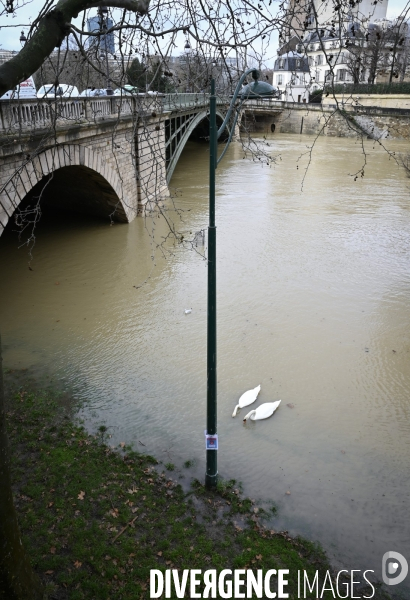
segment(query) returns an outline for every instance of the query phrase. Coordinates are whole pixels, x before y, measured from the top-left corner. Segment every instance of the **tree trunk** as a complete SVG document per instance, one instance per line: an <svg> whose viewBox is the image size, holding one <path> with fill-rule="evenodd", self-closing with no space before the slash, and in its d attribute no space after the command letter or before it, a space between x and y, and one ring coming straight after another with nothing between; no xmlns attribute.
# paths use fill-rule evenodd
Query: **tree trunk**
<svg viewBox="0 0 410 600"><path fill-rule="evenodd" d="M9 451L6 431L1 346L0 338L0 483L0 600L41 600L43 596L43 589L39 579L33 570L28 556L23 548L14 505L11 485Z"/></svg>
<svg viewBox="0 0 410 600"><path fill-rule="evenodd" d="M60 47L64 37L70 33L70 25L73 18L77 17L79 13L92 7L107 6L122 8L140 14L146 14L149 7L149 0L93 0L59 0L55 8L46 13L38 22L32 36L18 54L8 61L0 65L0 96L9 90L13 90L17 85L26 79L40 68L47 56L49 56L55 47Z"/></svg>
<svg viewBox="0 0 410 600"><path fill-rule="evenodd" d="M393 50L392 56L392 60L389 78L389 84L393 83L392 82L393 77L394 73L394 69L396 65L395 63L396 61L396 45L395 43Z"/></svg>

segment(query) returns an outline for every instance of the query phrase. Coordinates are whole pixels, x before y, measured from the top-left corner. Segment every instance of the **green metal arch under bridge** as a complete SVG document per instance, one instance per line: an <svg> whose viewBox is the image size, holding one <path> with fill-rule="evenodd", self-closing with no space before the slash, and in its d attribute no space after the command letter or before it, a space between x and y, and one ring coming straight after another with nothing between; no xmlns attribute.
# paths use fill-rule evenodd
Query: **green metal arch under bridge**
<svg viewBox="0 0 410 600"><path fill-rule="evenodd" d="M196 136L200 139L208 139L209 133L208 114L209 116L209 94L181 94L175 95L169 94L164 99L163 107L165 112L170 112L165 121L166 176L168 185L184 147L194 131L202 125L202 135ZM220 98L218 102L217 119L221 124L224 120L226 107L229 102L229 98ZM230 132L229 125L225 136L228 136Z"/></svg>

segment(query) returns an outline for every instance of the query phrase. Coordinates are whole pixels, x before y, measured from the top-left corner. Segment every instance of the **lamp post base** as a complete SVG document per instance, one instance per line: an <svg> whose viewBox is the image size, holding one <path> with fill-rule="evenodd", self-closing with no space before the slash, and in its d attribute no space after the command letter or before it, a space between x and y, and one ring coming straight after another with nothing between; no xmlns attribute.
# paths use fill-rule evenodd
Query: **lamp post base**
<svg viewBox="0 0 410 600"><path fill-rule="evenodd" d="M213 475L206 474L205 477L205 487L208 489L212 489L216 488L217 484L218 476L218 472L217 472Z"/></svg>

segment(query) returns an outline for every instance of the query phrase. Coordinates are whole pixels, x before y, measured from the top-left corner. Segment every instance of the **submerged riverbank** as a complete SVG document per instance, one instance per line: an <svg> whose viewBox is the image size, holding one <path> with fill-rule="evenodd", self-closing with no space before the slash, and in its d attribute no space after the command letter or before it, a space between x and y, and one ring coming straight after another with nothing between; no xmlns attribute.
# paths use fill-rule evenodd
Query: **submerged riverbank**
<svg viewBox="0 0 410 600"><path fill-rule="evenodd" d="M114 449L109 444L107 429L101 426L97 435L91 435L73 419L73 403L70 398L48 391L38 391L25 378L24 385L18 384L19 376L6 370L6 411L12 459L12 470L15 502L23 539L35 569L45 586L49 600L78 599L133 599L150 597L150 570L182 569L216 569L218 573L224 569L289 569L287 592L290 598L298 598L296 573L306 571L311 582L317 570L322 582L331 569L323 552L318 546L301 538L291 538L287 533L264 529L266 513L251 500L243 497L236 481L221 482L216 492L207 492L196 479L188 493L184 493L179 482L180 475L170 463L164 464L152 457L136 452L122 443ZM379 589L374 598L387 598ZM326 599L335 597L327 590L322 597ZM359 593L370 596L368 587ZM306 598L315 598L317 593L308 593ZM188 460L184 468L189 471Z"/></svg>

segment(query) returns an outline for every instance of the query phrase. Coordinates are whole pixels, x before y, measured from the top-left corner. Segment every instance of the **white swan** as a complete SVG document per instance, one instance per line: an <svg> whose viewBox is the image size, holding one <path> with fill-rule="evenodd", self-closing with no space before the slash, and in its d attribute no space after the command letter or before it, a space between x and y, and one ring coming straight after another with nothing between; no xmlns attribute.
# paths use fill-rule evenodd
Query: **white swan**
<svg viewBox="0 0 410 600"><path fill-rule="evenodd" d="M232 415L232 417L235 417L237 413L238 409L242 408L253 403L256 400L261 388L261 386L260 385L255 388L246 392L240 397L237 405L236 406Z"/></svg>
<svg viewBox="0 0 410 600"><path fill-rule="evenodd" d="M279 401L269 403L261 404L258 408L251 411L243 418L244 423L249 417L252 421L257 420L265 419L269 417L273 414L280 404L282 400L277 400Z"/></svg>

